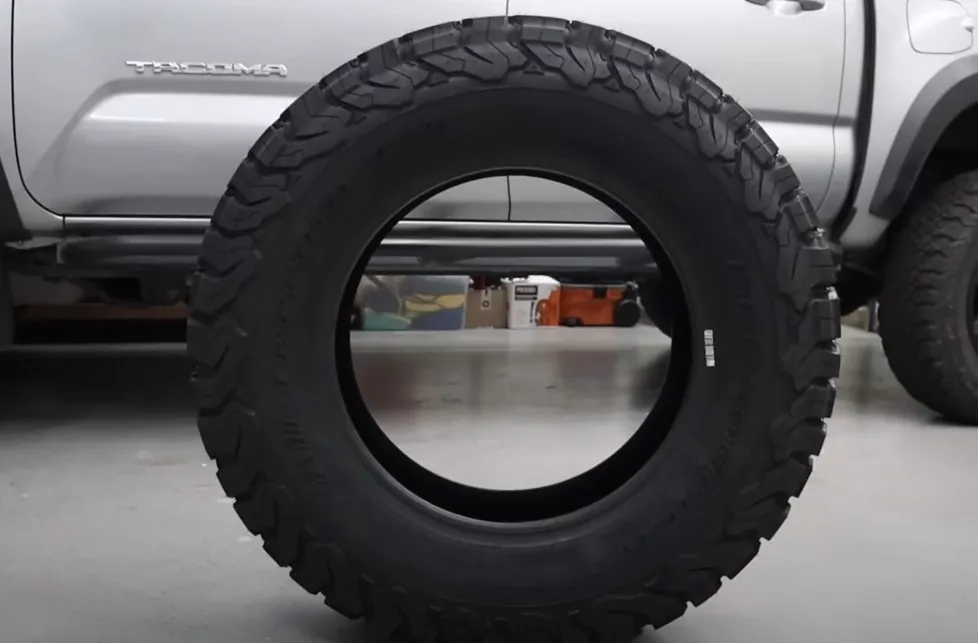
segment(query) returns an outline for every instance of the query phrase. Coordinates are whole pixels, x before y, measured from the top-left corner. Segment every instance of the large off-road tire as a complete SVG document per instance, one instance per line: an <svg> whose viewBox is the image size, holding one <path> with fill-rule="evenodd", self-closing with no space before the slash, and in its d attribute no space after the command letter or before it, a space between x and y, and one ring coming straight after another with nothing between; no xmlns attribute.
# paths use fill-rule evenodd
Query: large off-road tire
<svg viewBox="0 0 978 643"><path fill-rule="evenodd" d="M388 42L333 72L299 98L257 142L233 177L206 235L193 290L189 334L202 439L243 522L304 589L324 596L328 606L409 641L594 641L632 636L644 625L662 626L708 598L755 557L761 540L773 536L808 479L834 399L839 324L832 260L796 176L761 127L717 86L669 54L620 34L565 20L514 17L472 20L434 27ZM391 223L437 187L512 168L570 182L611 203L650 241L652 232L671 258L686 293L690 322L676 337L670 368L688 372L677 395L667 396L623 449L592 471L552 487L521 491L497 491L461 486L422 468L401 453L373 422L355 386L350 355L348 306L367 256Z"/></svg>
<svg viewBox="0 0 978 643"><path fill-rule="evenodd" d="M892 243L880 298L880 333L884 349L894 374L911 396L949 419L978 425L978 172L969 172L947 181L928 196L899 228Z"/></svg>

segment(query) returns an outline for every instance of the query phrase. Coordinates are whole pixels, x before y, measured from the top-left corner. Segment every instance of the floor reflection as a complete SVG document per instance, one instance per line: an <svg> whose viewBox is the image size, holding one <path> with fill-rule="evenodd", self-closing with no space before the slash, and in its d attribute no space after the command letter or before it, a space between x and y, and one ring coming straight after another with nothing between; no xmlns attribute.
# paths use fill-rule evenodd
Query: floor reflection
<svg viewBox="0 0 978 643"><path fill-rule="evenodd" d="M422 465L456 481L489 488L523 488L553 483L583 472L607 458L632 435L651 410L664 383L669 358L670 340L652 327L634 329L553 329L546 332L518 333L486 330L445 333L358 333L353 341L355 370L364 399L379 424L400 448Z"/></svg>

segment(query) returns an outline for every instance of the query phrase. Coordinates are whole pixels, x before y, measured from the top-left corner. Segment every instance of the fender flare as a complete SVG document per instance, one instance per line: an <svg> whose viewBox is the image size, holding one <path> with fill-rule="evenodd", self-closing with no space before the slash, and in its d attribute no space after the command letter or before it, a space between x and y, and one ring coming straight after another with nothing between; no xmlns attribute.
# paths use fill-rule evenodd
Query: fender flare
<svg viewBox="0 0 978 643"><path fill-rule="evenodd" d="M5 172L2 163L0 163L0 243L29 240L31 236L24 226L18 210Z"/></svg>
<svg viewBox="0 0 978 643"><path fill-rule="evenodd" d="M978 103L978 55L956 60L936 74L923 88L906 114L886 161L879 181L872 198L869 211L876 217L889 221L894 220L902 211L921 172L933 149L948 126L963 112Z"/></svg>

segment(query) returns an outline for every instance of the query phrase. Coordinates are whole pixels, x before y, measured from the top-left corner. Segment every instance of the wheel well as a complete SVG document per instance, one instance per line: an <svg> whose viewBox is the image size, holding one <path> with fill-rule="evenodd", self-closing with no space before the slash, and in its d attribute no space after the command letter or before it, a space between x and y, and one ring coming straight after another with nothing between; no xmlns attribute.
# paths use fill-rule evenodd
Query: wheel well
<svg viewBox="0 0 978 643"><path fill-rule="evenodd" d="M958 174L978 168L978 55L952 63L929 82L908 112L885 165L869 209L875 216L892 222L885 233L873 247L845 253L839 277L839 291L847 290L852 305L877 295L880 284L880 270L887 256L889 241L901 228L909 213L940 184Z"/></svg>
<svg viewBox="0 0 978 643"><path fill-rule="evenodd" d="M890 149L868 209L877 218L894 221L907 209L911 202L910 195L915 192L918 199L933 183L933 179L921 181L926 166L928 177L942 176L944 171L959 170L973 159L973 144L952 140L960 132L971 132L975 126L975 110L978 103L978 54L953 61L937 73L922 89L908 110Z"/></svg>
<svg viewBox="0 0 978 643"><path fill-rule="evenodd" d="M910 211L939 184L959 174L978 168L978 104L974 104L963 111L944 129L927 158L904 206L897 217L897 221Z"/></svg>
<svg viewBox="0 0 978 643"><path fill-rule="evenodd" d="M961 173L978 169L978 103L967 108L954 118L940 135L923 163L904 204L897 213L887 232L874 247L863 251L847 253L842 264L837 288L845 311L851 311L877 295L881 286L881 268L886 259L890 240L901 228L908 215L940 184Z"/></svg>

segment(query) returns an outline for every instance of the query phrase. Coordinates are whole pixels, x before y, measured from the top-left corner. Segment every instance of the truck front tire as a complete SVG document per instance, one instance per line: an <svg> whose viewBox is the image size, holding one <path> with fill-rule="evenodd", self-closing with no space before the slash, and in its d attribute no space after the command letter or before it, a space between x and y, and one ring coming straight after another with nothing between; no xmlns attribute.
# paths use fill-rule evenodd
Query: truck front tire
<svg viewBox="0 0 978 643"><path fill-rule="evenodd" d="M969 172L947 181L930 194L899 227L892 242L881 295L879 329L884 349L894 374L911 396L952 421L978 425L978 172Z"/></svg>
<svg viewBox="0 0 978 643"><path fill-rule="evenodd" d="M333 72L299 98L257 142L233 177L206 234L193 291L188 343L194 363L200 434L240 517L278 564L289 567L296 582L340 612L406 641L605 641L633 636L645 625L662 626L709 598L756 555L761 540L773 537L808 478L833 405L840 325L832 259L797 177L758 123L708 79L667 53L615 32L558 18L500 17L440 25L386 43ZM350 353L349 310L360 272L382 236L424 194L501 168L565 179L614 203L646 240L654 234L672 258L684 287L692 326L672 333L688 358L670 360L689 372L666 426L650 415L624 449L584 475L550 487L510 492L471 488L446 480L408 459L377 427L355 387Z"/></svg>

